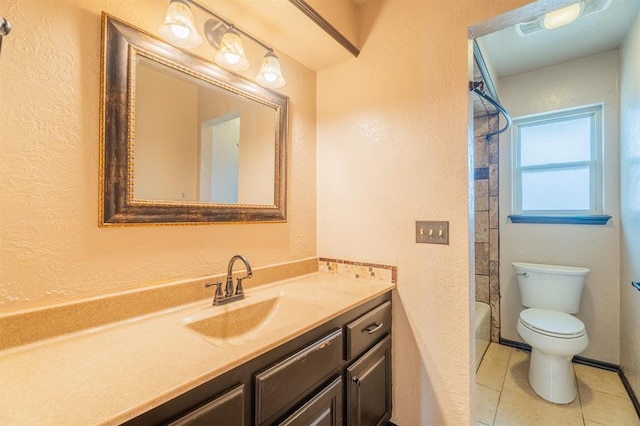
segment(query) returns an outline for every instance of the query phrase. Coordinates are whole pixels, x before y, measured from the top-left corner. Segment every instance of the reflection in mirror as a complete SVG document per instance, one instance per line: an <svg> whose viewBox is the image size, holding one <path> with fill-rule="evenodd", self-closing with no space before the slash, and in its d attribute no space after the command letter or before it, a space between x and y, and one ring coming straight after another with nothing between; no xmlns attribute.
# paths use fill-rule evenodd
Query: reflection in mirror
<svg viewBox="0 0 640 426"><path fill-rule="evenodd" d="M210 62L168 44L145 32L103 13L103 29L101 83L101 199L100 225L235 222L282 222L286 220L286 159L288 98L220 68Z"/></svg>
<svg viewBox="0 0 640 426"><path fill-rule="evenodd" d="M139 54L137 58L135 86L135 141L133 157L134 167L134 200L177 201L235 204L270 205L274 203L275 153L275 110L267 105L260 104L154 61Z"/></svg>

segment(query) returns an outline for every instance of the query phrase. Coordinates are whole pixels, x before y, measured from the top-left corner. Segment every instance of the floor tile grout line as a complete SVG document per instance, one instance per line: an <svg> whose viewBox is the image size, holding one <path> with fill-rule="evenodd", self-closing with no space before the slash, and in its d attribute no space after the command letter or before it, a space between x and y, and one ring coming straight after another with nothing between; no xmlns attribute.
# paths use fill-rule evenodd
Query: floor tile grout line
<svg viewBox="0 0 640 426"><path fill-rule="evenodd" d="M509 352L509 355L507 361L507 366L503 375L501 384L500 389L501 394L504 388L504 386L509 369L510 365L511 359L513 352L511 349Z"/></svg>
<svg viewBox="0 0 640 426"><path fill-rule="evenodd" d="M625 399L630 399L627 392L623 385L619 376L616 372L608 370L600 369L598 367L594 367L582 364L577 364L578 365L584 367L588 369L596 369L601 370L607 372L611 372L615 377L614 381L622 386L623 394L618 394L599 389L594 387L590 389L612 396L614 396ZM574 370L574 374L576 378L576 382L578 379L583 373L579 375L575 368L576 364L572 362ZM586 383L581 379L583 386L588 387ZM579 383L577 383L577 386L580 387Z"/></svg>
<svg viewBox="0 0 640 426"><path fill-rule="evenodd" d="M608 395L614 397L619 398L630 401L630 399L627 394L623 395L617 394L609 392L595 388L588 386L585 384L581 387L586 387L594 391ZM578 384L578 388L580 387Z"/></svg>
<svg viewBox="0 0 640 426"><path fill-rule="evenodd" d="M500 387L499 395L498 399L491 424L491 426L494 426L497 416L498 411L502 397L504 389L504 386L509 369L512 353L513 355L513 350L509 350L509 355L507 361L507 366L503 375L502 380Z"/></svg>
<svg viewBox="0 0 640 426"><path fill-rule="evenodd" d="M496 419L502 396L502 388L499 393L498 400L496 404L496 405L491 423L491 425L489 426L494 426L495 424Z"/></svg>
<svg viewBox="0 0 640 426"><path fill-rule="evenodd" d="M585 415L582 402L582 398L580 390L580 388L578 385L578 380L576 371L574 366L572 364L573 375L574 373L574 379L576 382L576 391L577 393L576 398L578 398L578 402L580 407L580 411L582 419L582 422L583 426L586 426Z"/></svg>

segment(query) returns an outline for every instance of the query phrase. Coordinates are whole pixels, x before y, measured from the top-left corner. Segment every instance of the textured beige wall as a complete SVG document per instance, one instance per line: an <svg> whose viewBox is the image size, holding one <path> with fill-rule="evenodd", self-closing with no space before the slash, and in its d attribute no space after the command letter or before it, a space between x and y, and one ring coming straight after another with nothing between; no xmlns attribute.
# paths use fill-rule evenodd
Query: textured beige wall
<svg viewBox="0 0 640 426"><path fill-rule="evenodd" d="M617 364L619 363L619 291L620 261L619 236L620 232L619 203L619 93L618 81L619 69L618 51L614 50L543 69L501 79L499 96L504 106L514 118L522 116L599 103L603 102L603 155L604 213L613 216L606 226L535 224L512 224L507 217L511 212L511 132L506 132L500 136L500 223L501 335L510 340L522 341L516 330L517 319L523 307L520 302L520 294L511 262L516 261L588 267L591 271L586 280L578 316L585 324L589 338L589 346L580 356Z"/></svg>
<svg viewBox="0 0 640 426"><path fill-rule="evenodd" d="M640 234L640 54L640 15L638 15L620 51L621 65L620 79L621 83L620 113L621 117L620 148L621 198L621 262L620 313L620 364L636 395L640 397L640 293L630 286L631 281L640 281L640 244L637 239Z"/></svg>
<svg viewBox="0 0 640 426"><path fill-rule="evenodd" d="M0 63L0 235L0 310L7 311L49 304L127 288L223 272L231 255L245 253L254 267L316 256L315 168L316 88L315 73L282 54L280 58L288 83L281 91L290 97L290 121L288 205L288 222L284 224L264 224L98 228L98 181L100 22L101 9L154 34L163 19L168 2L153 0L3 0L1 14L11 21L14 30L3 41ZM257 72L263 51L252 60L252 66L245 75L253 77ZM197 50L202 56L211 57L212 49L205 45Z"/></svg>
<svg viewBox="0 0 640 426"><path fill-rule="evenodd" d="M467 26L527 3L523 1L479 1L370 0L360 8L360 38L364 44L359 58L318 73L318 254L323 257L367 261L398 266L398 288L394 298L394 340L393 357L394 397L393 420L400 425L464 425L472 422L475 361L471 347L470 302L471 298L469 248L468 147L469 139L469 58ZM415 220L450 220L450 245L415 244Z"/></svg>

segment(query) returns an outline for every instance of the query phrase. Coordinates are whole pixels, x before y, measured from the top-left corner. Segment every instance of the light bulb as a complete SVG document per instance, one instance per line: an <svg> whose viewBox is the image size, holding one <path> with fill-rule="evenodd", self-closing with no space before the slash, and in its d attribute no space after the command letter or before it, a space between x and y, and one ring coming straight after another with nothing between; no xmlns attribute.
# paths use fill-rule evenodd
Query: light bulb
<svg viewBox="0 0 640 426"><path fill-rule="evenodd" d="M190 30L187 26L179 25L170 25L171 32L178 38L181 39L185 39L189 36L190 32Z"/></svg>
<svg viewBox="0 0 640 426"><path fill-rule="evenodd" d="M276 81L278 77L278 75L274 73L264 73L263 76L266 81L270 83L272 83Z"/></svg>
<svg viewBox="0 0 640 426"><path fill-rule="evenodd" d="M241 57L237 54L233 53L224 53L224 57L226 61L227 62L231 64L236 64L239 62L240 58Z"/></svg>

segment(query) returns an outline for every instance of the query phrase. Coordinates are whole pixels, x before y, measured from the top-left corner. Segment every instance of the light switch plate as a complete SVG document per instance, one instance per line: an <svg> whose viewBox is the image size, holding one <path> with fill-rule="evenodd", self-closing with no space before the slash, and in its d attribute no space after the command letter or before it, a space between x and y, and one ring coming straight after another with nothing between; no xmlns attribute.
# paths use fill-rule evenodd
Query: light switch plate
<svg viewBox="0 0 640 426"><path fill-rule="evenodd" d="M449 221L416 221L416 243L421 243L442 244L449 245Z"/></svg>

